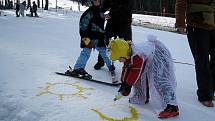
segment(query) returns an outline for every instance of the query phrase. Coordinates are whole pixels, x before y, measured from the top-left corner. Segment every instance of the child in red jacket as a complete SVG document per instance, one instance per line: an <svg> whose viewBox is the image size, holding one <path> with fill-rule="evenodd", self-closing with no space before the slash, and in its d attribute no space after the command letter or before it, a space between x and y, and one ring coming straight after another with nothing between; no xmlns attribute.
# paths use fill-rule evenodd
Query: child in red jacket
<svg viewBox="0 0 215 121"><path fill-rule="evenodd" d="M159 41L157 40L155 36L148 36L148 41L138 44L130 44L122 39L118 39L111 41L110 46L110 57L112 61L118 60L124 63L121 75L121 79L122 83L118 93L123 96L127 96L130 94L132 85L134 87L133 96L129 98L129 102L135 104L143 104L149 102L149 93L150 95L150 102L152 102L155 110L159 114L158 118L164 118L173 117L179 115L179 112L176 99L176 92L175 94L176 87L176 83L175 76L173 68L173 64L171 55L167 48Z"/></svg>

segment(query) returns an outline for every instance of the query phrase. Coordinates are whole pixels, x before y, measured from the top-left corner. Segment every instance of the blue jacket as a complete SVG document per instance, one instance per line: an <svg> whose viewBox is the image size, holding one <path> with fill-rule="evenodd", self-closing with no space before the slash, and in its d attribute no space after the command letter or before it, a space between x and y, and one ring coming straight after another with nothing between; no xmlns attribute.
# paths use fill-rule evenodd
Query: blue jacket
<svg viewBox="0 0 215 121"><path fill-rule="evenodd" d="M79 27L79 31L81 38L89 37L92 41L97 40L98 42L96 46L99 47L105 47L104 38L104 32L105 34L104 28L104 24L105 20L104 15L100 10L100 8L95 6L91 6L83 13L80 19ZM86 47L81 41L81 48Z"/></svg>

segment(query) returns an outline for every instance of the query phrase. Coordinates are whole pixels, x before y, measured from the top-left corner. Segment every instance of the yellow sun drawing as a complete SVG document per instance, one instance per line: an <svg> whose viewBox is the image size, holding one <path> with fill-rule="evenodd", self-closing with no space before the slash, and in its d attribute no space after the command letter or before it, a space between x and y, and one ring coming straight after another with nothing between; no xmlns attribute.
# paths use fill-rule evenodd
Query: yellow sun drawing
<svg viewBox="0 0 215 121"><path fill-rule="evenodd" d="M46 94L49 94L58 96L60 100L63 100L64 97L73 96L71 97L75 96L85 99L86 99L88 98L84 96L84 92L87 90L95 90L92 88L85 88L82 86L81 86L79 82L74 82L76 83L46 83L46 84L43 88L42 86L42 91L38 94L36 95L39 96ZM74 88L78 90L77 92L73 93L58 93L54 91L50 90L57 86L60 86L58 85L69 88Z"/></svg>
<svg viewBox="0 0 215 121"><path fill-rule="evenodd" d="M90 109L93 111L97 113L102 120L113 121L134 121L138 120L138 113L136 109L134 107L130 106L129 105L129 110L131 114L131 116L129 117L125 117L121 119L115 119L108 116L99 111L100 110L94 109Z"/></svg>

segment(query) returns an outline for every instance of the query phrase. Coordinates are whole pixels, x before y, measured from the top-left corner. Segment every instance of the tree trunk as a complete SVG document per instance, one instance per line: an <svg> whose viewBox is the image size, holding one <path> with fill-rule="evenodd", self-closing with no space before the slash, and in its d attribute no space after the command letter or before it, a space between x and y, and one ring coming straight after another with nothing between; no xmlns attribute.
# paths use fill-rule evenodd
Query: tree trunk
<svg viewBox="0 0 215 121"><path fill-rule="evenodd" d="M37 0L37 3L39 9L40 7L40 0Z"/></svg>
<svg viewBox="0 0 215 121"><path fill-rule="evenodd" d="M49 0L45 0L45 6L44 10L48 10L48 8Z"/></svg>
<svg viewBox="0 0 215 121"><path fill-rule="evenodd" d="M31 8L31 0L27 0L27 10L30 6Z"/></svg>
<svg viewBox="0 0 215 121"><path fill-rule="evenodd" d="M44 8L44 4L43 0L42 1L42 8Z"/></svg>

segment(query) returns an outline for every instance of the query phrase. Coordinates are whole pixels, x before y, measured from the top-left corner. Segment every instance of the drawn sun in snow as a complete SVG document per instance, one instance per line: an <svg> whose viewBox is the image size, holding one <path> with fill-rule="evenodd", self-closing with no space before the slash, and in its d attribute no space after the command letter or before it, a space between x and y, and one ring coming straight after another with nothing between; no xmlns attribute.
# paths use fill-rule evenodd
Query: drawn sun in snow
<svg viewBox="0 0 215 121"><path fill-rule="evenodd" d="M84 99L88 99L86 98L88 97L84 96L84 92L87 90L95 90L92 88L85 88L78 82L74 82L76 83L46 83L46 84L43 88L42 86L42 91L38 94L36 95L39 96L46 94L56 95L61 100L65 99L63 98L66 97L75 97L73 96L79 97Z"/></svg>
<svg viewBox="0 0 215 121"><path fill-rule="evenodd" d="M102 120L111 121L134 121L138 120L138 113L136 109L134 107L130 106L129 107L124 105L122 107L118 107L121 105L111 105L113 106L108 106L108 108L104 109L90 109L93 111L99 115L99 116ZM125 118L125 113L127 113L127 115ZM118 111L117 112L116 114L116 109L117 110L120 110ZM110 111L113 110L115 111ZM115 113L112 113L113 112Z"/></svg>

